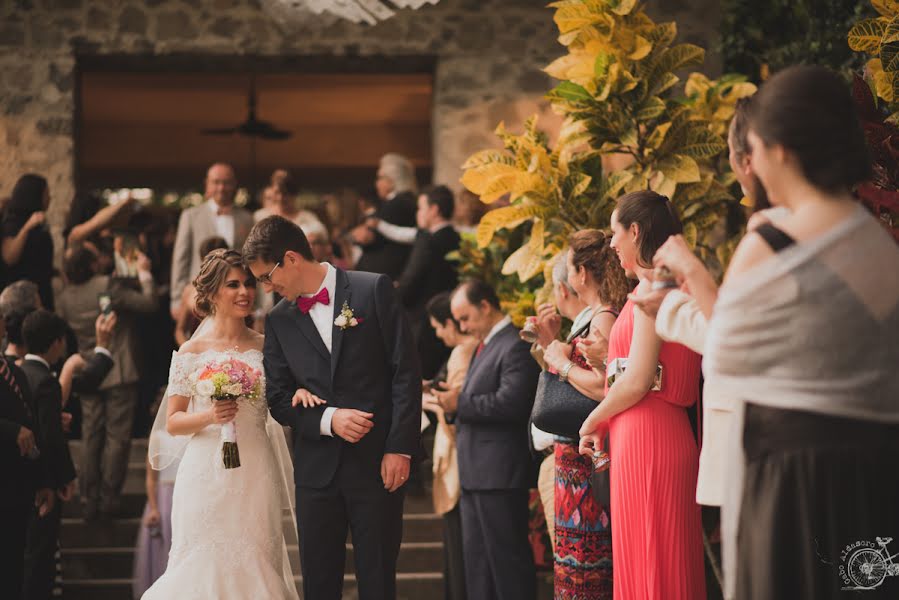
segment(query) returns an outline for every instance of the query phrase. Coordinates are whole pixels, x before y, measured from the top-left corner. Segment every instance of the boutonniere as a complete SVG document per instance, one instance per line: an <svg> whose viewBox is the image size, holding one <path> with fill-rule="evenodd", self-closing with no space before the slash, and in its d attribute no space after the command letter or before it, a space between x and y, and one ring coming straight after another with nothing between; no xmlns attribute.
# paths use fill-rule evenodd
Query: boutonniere
<svg viewBox="0 0 899 600"><path fill-rule="evenodd" d="M348 305L346 301L344 301L340 313L337 317L334 322L335 325L345 331L347 328L354 327L362 323L363 319L355 316L353 310Z"/></svg>

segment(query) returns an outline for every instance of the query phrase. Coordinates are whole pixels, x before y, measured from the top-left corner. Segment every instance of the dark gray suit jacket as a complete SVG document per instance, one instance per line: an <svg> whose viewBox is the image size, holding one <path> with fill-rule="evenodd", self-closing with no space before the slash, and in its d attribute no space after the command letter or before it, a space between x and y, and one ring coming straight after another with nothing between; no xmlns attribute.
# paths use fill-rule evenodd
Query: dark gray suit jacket
<svg viewBox="0 0 899 600"><path fill-rule="evenodd" d="M472 359L459 399L455 419L460 479L463 490L489 490L526 489L535 486L537 470L529 449L528 436L529 416L533 405L540 368L529 353L530 345L520 339L518 329L509 324L498 332L477 356Z"/></svg>

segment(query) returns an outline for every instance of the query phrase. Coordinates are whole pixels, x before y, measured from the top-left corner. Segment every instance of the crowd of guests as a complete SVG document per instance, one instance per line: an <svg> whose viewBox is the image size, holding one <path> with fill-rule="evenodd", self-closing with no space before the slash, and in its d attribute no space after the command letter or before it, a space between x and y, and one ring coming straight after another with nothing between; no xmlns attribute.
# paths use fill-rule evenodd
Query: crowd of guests
<svg viewBox="0 0 899 600"><path fill-rule="evenodd" d="M899 342L899 248L852 197L851 188L871 176L865 141L845 83L826 69L799 66L775 75L752 99L739 103L728 137L731 167L755 211L719 289L714 278L686 244L677 206L655 191L635 191L619 198L608 232L588 229L574 233L552 269L552 296L519 331L489 284L475 279L460 282L447 256L476 222L483 207L441 185L419 190L411 163L400 155L386 154L379 163L373 196L329 194L317 208L297 205L298 184L287 171L275 171L255 213L233 205L238 181L230 165L214 164L206 174L205 203L183 211L176 227L155 227L131 200L111 206L76 202L66 226L62 294L54 294L53 243L44 221L50 195L44 178L23 175L4 208L2 239L5 285L0 301L6 344L0 367L3 470L26 483L1 494L3 597L46 598L51 592L62 502L73 499L76 474L66 441L66 429L80 429L84 451L78 476L85 520L118 514L132 432L165 378L139 349L172 350L197 328L194 280L203 257L216 248L240 248L256 220L277 214L301 226L317 261L390 275L410 323L425 377L423 404L434 433L430 454L434 508L445 520L445 582L447 599L528 599L537 596L535 557L529 537L531 489L539 489L553 546L556 599L698 599L707 597L701 505L720 507L726 599L837 598L843 584L834 565L845 545L898 531L899 482L891 475L899 458ZM135 572L136 597L165 569L174 467L160 474L147 470L148 497ZM279 298L258 294L257 326ZM161 323L173 333L166 341L157 334ZM77 420L65 415L78 401Z"/></svg>

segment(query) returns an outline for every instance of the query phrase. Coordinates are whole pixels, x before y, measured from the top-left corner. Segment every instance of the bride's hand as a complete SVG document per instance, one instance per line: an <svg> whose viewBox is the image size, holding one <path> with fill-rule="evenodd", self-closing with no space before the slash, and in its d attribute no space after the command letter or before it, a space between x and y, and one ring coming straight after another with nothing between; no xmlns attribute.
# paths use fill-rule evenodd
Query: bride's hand
<svg viewBox="0 0 899 600"><path fill-rule="evenodd" d="M295 407L301 405L306 408L310 408L321 405L327 404L327 402L305 389L300 388L296 391L292 399L292 406Z"/></svg>
<svg viewBox="0 0 899 600"><path fill-rule="evenodd" d="M212 414L213 424L223 424L231 422L235 419L238 410L237 401L226 401L213 401Z"/></svg>

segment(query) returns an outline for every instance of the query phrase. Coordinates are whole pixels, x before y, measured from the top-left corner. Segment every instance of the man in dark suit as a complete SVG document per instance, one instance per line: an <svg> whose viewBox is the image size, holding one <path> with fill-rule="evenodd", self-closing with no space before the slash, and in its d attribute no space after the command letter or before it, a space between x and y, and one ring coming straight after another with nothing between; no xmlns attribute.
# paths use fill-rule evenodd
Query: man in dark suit
<svg viewBox="0 0 899 600"><path fill-rule="evenodd" d="M49 477L50 473L36 443L34 432L36 428L31 410L31 394L24 372L4 356L0 356L0 471L7 482L0 494L0 555L0 597L18 600L21 596L27 526L31 512L37 505L39 513L45 515L52 510L55 503L55 491ZM0 336L5 335L5 322L0 318Z"/></svg>
<svg viewBox="0 0 899 600"><path fill-rule="evenodd" d="M453 294L450 309L463 330L481 341L469 368L464 385L453 407L451 398L440 397L446 411L455 415L459 471L462 490L460 505L465 556L466 585L469 598L492 598L500 600L534 600L536 584L534 560L528 537L529 512L528 507L529 489L536 484L536 466L528 447L528 423L540 369L529 353L529 345L520 339L518 331L501 311L495 291L483 281L471 280L461 284Z"/></svg>
<svg viewBox="0 0 899 600"><path fill-rule="evenodd" d="M28 382L32 398L31 412L37 416L35 436L42 455L50 471L49 479L62 501L68 501L74 493L76 473L61 426L62 392L58 381L50 366L58 361L65 351L65 338L66 324L60 317L41 308L27 316L21 329L28 350L21 367ZM38 509L32 510L28 524L24 572L23 599L44 599L50 597L55 575L54 555L56 551L60 523L61 503L57 503L47 515L41 515Z"/></svg>
<svg viewBox="0 0 899 600"><path fill-rule="evenodd" d="M397 282L397 292L409 315L422 364L422 375L427 379L432 379L439 368L449 358L449 348L437 338L429 322L425 307L429 300L440 293L452 290L457 284L456 270L446 257L451 252L459 249L460 237L450 222L454 209L453 193L447 186L429 187L419 195L416 217L418 229L410 257Z"/></svg>
<svg viewBox="0 0 899 600"><path fill-rule="evenodd" d="M352 230L351 234L355 242L362 247L363 253L356 266L356 270L387 274L393 280L399 277L408 259L414 239L416 219L416 186L414 169L410 161L401 155L390 153L381 158L375 184L376 190L382 202L373 218Z"/></svg>
<svg viewBox="0 0 899 600"><path fill-rule="evenodd" d="M279 423L294 428L294 460L298 521L304 597L313 600L338 600L342 593L347 528L351 531L360 599L390 599L396 596L396 564L402 533L403 486L409 477L411 456L420 445L421 379L408 325L390 280L384 275L344 271L314 260L306 237L298 226L280 217L268 217L254 226L243 248L244 259L266 292L277 292L283 299L268 315L265 328L264 363L270 412Z"/></svg>

